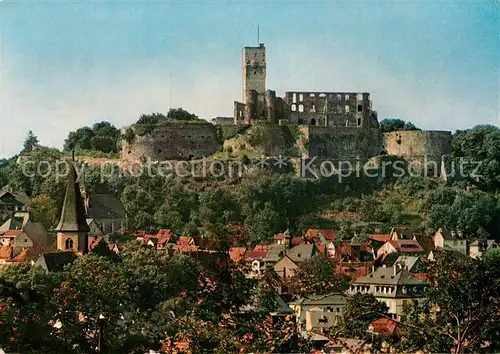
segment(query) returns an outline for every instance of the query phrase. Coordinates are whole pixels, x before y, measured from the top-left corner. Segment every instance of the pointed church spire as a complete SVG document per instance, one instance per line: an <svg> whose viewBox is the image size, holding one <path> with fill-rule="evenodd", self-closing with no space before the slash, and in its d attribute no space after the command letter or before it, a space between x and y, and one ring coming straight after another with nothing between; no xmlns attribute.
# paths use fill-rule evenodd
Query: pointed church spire
<svg viewBox="0 0 500 354"><path fill-rule="evenodd" d="M86 220L84 205L83 200L77 180L77 176L73 160L70 164L65 196L60 218L59 222L55 230L57 233L57 250L77 252L84 254L88 252L88 234L90 230Z"/></svg>
<svg viewBox="0 0 500 354"><path fill-rule="evenodd" d="M59 222L55 230L61 232L61 231L82 232L89 232L90 230L86 220L83 200L77 180L77 176L74 164L72 162L69 167L68 182L67 180L66 191L64 201Z"/></svg>

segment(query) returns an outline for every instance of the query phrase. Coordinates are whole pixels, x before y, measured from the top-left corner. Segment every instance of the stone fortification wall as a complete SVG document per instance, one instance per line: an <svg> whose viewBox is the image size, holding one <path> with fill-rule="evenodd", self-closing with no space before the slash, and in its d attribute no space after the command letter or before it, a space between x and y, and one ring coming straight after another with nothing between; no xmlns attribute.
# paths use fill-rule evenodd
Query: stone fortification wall
<svg viewBox="0 0 500 354"><path fill-rule="evenodd" d="M121 154L122 160L131 162L149 158L153 161L180 160L195 159L210 155L222 149L222 143L217 126L210 124L167 124L159 125L151 131L141 136L136 133L130 142L122 140L122 149ZM136 130L132 126L131 130Z"/></svg>

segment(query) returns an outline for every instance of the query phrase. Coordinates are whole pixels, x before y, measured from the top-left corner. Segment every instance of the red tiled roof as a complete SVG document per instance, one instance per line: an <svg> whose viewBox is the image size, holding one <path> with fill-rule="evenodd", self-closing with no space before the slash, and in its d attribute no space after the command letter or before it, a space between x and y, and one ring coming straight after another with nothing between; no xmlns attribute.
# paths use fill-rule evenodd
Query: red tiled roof
<svg viewBox="0 0 500 354"><path fill-rule="evenodd" d="M175 234L170 230L172 229L160 229L156 235L155 236L158 240L158 244L159 244L163 245L167 243L175 238Z"/></svg>
<svg viewBox="0 0 500 354"><path fill-rule="evenodd" d="M390 240L391 236L391 234L371 234L367 236L369 237L368 238L375 241L382 242L386 242Z"/></svg>
<svg viewBox="0 0 500 354"><path fill-rule="evenodd" d="M22 263L20 262L25 262L28 255L28 248L26 248L21 251L21 252L11 259L8 259L7 262L17 262Z"/></svg>
<svg viewBox="0 0 500 354"><path fill-rule="evenodd" d="M245 256L244 254L245 259L249 260L254 259L264 259L267 255L267 251L257 251L253 250L255 251L249 251L245 252Z"/></svg>
<svg viewBox="0 0 500 354"><path fill-rule="evenodd" d="M0 236L5 237L7 237L14 238L18 236L22 233L22 230L6 230L4 231L0 231Z"/></svg>
<svg viewBox="0 0 500 354"><path fill-rule="evenodd" d="M423 273L412 273L412 275L421 280L427 281L428 279L429 281L429 274Z"/></svg>
<svg viewBox="0 0 500 354"><path fill-rule="evenodd" d="M296 245L304 244L305 242L302 237L298 236L297 237L293 237L291 240L291 244L295 246Z"/></svg>
<svg viewBox="0 0 500 354"><path fill-rule="evenodd" d="M92 237L89 237L88 240L88 248L91 249L95 248L99 243L103 241L103 237L101 236L100 236L96 238Z"/></svg>
<svg viewBox="0 0 500 354"><path fill-rule="evenodd" d="M326 254L326 245L318 243L316 244L315 245L315 246L318 252L322 254Z"/></svg>
<svg viewBox="0 0 500 354"><path fill-rule="evenodd" d="M194 245L194 241L193 237L187 236L180 236L177 242L176 241L177 245Z"/></svg>
<svg viewBox="0 0 500 354"><path fill-rule="evenodd" d="M276 240L283 240L284 238L285 237L283 232L281 233L279 233L273 236L273 239Z"/></svg>
<svg viewBox="0 0 500 354"><path fill-rule="evenodd" d="M335 232L331 229L325 229L309 228L306 232L304 236L310 240L316 237L319 232L326 240L333 241L335 240L336 236Z"/></svg>
<svg viewBox="0 0 500 354"><path fill-rule="evenodd" d="M342 263L337 263L336 268L336 272L340 274L346 275L351 277L353 281L367 275L371 272L371 268L372 262L355 264L347 262L340 262Z"/></svg>
<svg viewBox="0 0 500 354"><path fill-rule="evenodd" d="M420 244L415 240L389 240L391 241L387 241L399 252L422 252L424 251Z"/></svg>
<svg viewBox="0 0 500 354"><path fill-rule="evenodd" d="M254 251L256 251L267 252L269 248L269 245L256 245L253 250Z"/></svg>
<svg viewBox="0 0 500 354"><path fill-rule="evenodd" d="M373 251L373 249L369 242L361 242L360 245L360 250L364 251L365 252L372 253Z"/></svg>
<svg viewBox="0 0 500 354"><path fill-rule="evenodd" d="M394 320L386 318L381 318L377 320L370 323L370 327L372 328L374 332L381 334L390 335L400 334L400 331L398 326L398 322Z"/></svg>

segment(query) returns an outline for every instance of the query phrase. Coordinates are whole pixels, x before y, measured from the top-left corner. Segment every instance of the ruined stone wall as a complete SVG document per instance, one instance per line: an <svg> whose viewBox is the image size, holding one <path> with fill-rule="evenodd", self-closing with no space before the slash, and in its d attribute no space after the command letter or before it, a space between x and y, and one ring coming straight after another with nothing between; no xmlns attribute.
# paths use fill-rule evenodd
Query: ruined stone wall
<svg viewBox="0 0 500 354"><path fill-rule="evenodd" d="M395 132L384 133L384 150L387 154L404 157L421 157L426 156L439 157L451 154L451 132L447 131L393 131Z"/></svg>
<svg viewBox="0 0 500 354"><path fill-rule="evenodd" d="M289 119L291 123L300 124L330 126L363 126L368 120L371 109L371 103L369 93L343 92L286 92L285 96L285 100L290 107L290 112ZM325 123L325 116L329 117Z"/></svg>
<svg viewBox="0 0 500 354"><path fill-rule="evenodd" d="M121 155L123 161L134 162L149 158L153 161L180 160L195 159L210 155L222 149L222 144L217 126L210 124L166 124L157 126L151 133L140 136L136 134L131 144L123 140Z"/></svg>
<svg viewBox="0 0 500 354"><path fill-rule="evenodd" d="M379 155L382 148L382 136L379 128L338 127L307 126L307 138L308 144L307 148L309 157L327 157L343 159L362 157L370 157Z"/></svg>

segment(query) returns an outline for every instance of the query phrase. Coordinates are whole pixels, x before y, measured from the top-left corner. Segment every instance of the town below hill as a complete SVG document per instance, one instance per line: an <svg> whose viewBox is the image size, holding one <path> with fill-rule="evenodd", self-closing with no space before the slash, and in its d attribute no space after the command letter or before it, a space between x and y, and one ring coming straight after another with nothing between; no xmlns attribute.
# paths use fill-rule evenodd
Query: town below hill
<svg viewBox="0 0 500 354"><path fill-rule="evenodd" d="M499 350L500 302L498 298L500 273L500 128L483 125L454 133L452 158L477 166L475 173L467 169L461 178L352 175L341 180L334 176L311 179L285 171L254 169L243 175L164 175L153 165L148 173L134 174L118 165L108 170L101 168L107 161L112 167L117 156L112 141L120 135L109 123L69 134L65 152L40 147L35 134L29 134L20 156L0 162L0 213L0 348L7 352L42 352L69 351L85 353L127 352L157 353L316 352L494 352ZM88 163L86 150L92 151L98 164ZM65 162L65 173L61 175L61 161Z"/></svg>

